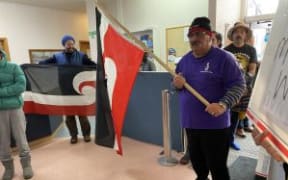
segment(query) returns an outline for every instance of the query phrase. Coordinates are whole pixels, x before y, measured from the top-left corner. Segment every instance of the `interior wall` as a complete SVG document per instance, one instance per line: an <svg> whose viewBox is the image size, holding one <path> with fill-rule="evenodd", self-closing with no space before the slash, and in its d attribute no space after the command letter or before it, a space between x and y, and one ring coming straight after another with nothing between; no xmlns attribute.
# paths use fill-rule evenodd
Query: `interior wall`
<svg viewBox="0 0 288 180"><path fill-rule="evenodd" d="M86 13L76 13L71 11L57 10L13 3L0 2L0 37L6 37L8 40L11 60L19 64L30 62L29 57L28 49L62 49L61 39L64 34L69 34L73 35L76 41L83 40L88 40L88 22ZM79 47L78 42L75 47Z"/></svg>
<svg viewBox="0 0 288 180"><path fill-rule="evenodd" d="M143 30L152 29L153 31L153 35L154 53L166 62L166 28L176 27L178 26L189 25L195 17L200 16L208 16L208 0L200 0L202 1L194 0L147 0L143 1L127 0L115 0L107 3L107 5L115 6L118 2L117 10L115 10L116 18L132 32L143 31ZM158 64L157 66L157 70L163 70Z"/></svg>
<svg viewBox="0 0 288 180"><path fill-rule="evenodd" d="M233 26L235 22L240 21L241 21L242 17L241 19L242 12L241 14L242 0L232 0L234 1L229 0L215 0L216 1L217 1L216 6L216 31L220 32L223 36L224 42L224 44L230 43L229 42L227 39L227 31ZM211 0L209 1L215 1L213 0Z"/></svg>
<svg viewBox="0 0 288 180"><path fill-rule="evenodd" d="M95 10L96 4L95 0L86 0L86 10L88 25L89 37L90 47L90 51L91 59L95 61L96 61L97 57L97 48L96 29L96 17ZM122 16L121 9L122 11L121 1L119 0L106 0L102 2L109 13L120 21L122 20Z"/></svg>
<svg viewBox="0 0 288 180"><path fill-rule="evenodd" d="M208 16L211 22L212 28L214 31L216 28L216 16L217 18L216 14L217 2L219 0L209 0L209 7Z"/></svg>

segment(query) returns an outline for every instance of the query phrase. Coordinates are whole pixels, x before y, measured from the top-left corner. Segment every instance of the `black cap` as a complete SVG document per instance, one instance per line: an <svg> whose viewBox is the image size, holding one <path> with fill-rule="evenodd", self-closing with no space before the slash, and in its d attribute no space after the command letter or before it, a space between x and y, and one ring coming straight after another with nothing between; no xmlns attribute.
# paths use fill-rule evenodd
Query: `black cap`
<svg viewBox="0 0 288 180"><path fill-rule="evenodd" d="M198 28L202 28L208 31L211 31L211 26L209 18L205 17L198 17L194 19L190 26L190 28L195 28L193 27Z"/></svg>

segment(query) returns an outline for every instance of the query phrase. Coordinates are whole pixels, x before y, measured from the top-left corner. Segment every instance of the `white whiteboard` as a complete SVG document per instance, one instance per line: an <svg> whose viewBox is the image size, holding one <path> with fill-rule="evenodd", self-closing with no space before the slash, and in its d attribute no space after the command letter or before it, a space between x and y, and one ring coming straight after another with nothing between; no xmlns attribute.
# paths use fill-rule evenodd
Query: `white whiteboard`
<svg viewBox="0 0 288 180"><path fill-rule="evenodd" d="M273 23L271 38L268 43L256 82L252 95L247 113L249 118L255 122L256 126L263 130L268 129L270 133L268 137L269 141L274 145L283 156L287 163L288 159L288 0L280 0L278 9L275 17Z"/></svg>

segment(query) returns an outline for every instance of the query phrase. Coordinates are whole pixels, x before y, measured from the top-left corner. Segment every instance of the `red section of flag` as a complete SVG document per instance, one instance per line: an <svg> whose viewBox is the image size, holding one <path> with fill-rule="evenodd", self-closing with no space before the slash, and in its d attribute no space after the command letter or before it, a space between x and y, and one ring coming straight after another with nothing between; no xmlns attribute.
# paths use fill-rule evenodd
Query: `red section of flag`
<svg viewBox="0 0 288 180"><path fill-rule="evenodd" d="M117 142L119 148L117 152L122 155L121 135L126 111L133 85L141 63L144 52L143 50L132 44L124 38L119 34L109 25L106 33L104 39L104 51L103 55L105 64L105 58L112 59L116 65L117 73L114 89L112 97L112 112L113 122L115 130Z"/></svg>
<svg viewBox="0 0 288 180"><path fill-rule="evenodd" d="M69 115L74 115L76 114L82 116L91 116L95 115L95 113L96 105L94 104L89 105L73 106L67 106L51 105L34 103L33 101L25 101L23 109L26 114L30 114L28 113L35 114L40 114L45 115L49 114L58 115L64 115L62 114Z"/></svg>

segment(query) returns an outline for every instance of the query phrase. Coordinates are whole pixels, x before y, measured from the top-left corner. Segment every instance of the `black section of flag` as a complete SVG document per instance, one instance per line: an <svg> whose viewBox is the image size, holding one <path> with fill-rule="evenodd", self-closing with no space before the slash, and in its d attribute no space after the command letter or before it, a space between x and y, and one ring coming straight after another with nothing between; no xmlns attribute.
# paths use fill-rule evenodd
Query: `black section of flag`
<svg viewBox="0 0 288 180"><path fill-rule="evenodd" d="M98 66L97 73L97 96L96 94L97 103L96 108L97 106L96 115L96 123L95 142L96 144L105 146L113 148L114 146L114 142L115 134L114 130L110 104L105 77L104 62L102 53L101 40L100 32L101 16L100 12L99 12L96 7L96 25L97 47L97 68Z"/></svg>
<svg viewBox="0 0 288 180"><path fill-rule="evenodd" d="M27 80L27 84L26 91L31 91L35 93L54 95L80 95L73 89L73 80L75 76L79 73L83 71L95 71L97 67L89 66L84 66L62 65L40 65L24 64L20 66L23 70Z"/></svg>

